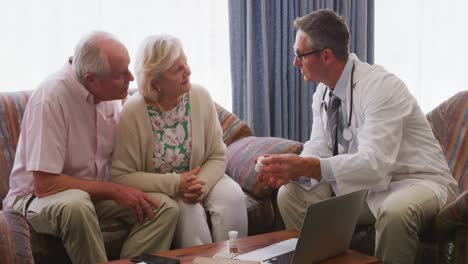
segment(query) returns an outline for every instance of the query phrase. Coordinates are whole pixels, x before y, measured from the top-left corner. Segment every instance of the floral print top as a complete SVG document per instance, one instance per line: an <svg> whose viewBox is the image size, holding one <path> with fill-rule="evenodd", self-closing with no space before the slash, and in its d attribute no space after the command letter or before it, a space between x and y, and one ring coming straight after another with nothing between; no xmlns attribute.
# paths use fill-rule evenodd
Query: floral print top
<svg viewBox="0 0 468 264"><path fill-rule="evenodd" d="M168 173L172 172L179 173L189 171L191 150L192 146L191 128L190 115L189 94L187 93L182 96L182 99L176 107L168 111L162 111L158 110L152 106L147 105L147 108L151 123L155 140L154 144L153 165L156 173Z"/></svg>

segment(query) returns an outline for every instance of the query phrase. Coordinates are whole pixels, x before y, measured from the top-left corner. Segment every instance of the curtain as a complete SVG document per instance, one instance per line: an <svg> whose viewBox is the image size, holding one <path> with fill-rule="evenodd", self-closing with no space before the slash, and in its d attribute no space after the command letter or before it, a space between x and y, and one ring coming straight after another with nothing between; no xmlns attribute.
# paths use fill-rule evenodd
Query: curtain
<svg viewBox="0 0 468 264"><path fill-rule="evenodd" d="M329 8L344 16L350 29L351 35L351 51L356 53L360 59L364 61L373 62L373 42L374 0L341 1L323 0L260 0L256 1L242 0L229 0L229 9L231 69L233 104L233 112L250 125L256 136L275 136L304 142L308 139L313 121L311 108L312 96L315 91L316 83L304 83L299 70L292 65L294 57L293 45L295 38L294 19L321 8Z"/></svg>

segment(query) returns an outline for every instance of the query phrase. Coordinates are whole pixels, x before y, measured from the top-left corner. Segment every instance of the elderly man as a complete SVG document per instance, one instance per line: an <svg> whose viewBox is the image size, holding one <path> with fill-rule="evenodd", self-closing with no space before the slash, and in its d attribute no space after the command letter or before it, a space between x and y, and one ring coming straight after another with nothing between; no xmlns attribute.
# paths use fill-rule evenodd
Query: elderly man
<svg viewBox="0 0 468 264"><path fill-rule="evenodd" d="M110 182L109 165L114 143L115 131L121 104L119 99L126 98L129 82L134 79L128 68L130 59L126 47L111 34L104 32L93 32L86 36L77 44L73 59L69 59L62 69L45 80L31 96L25 111L13 169L10 178L10 191L3 202L5 208L14 208L23 212L32 228L37 232L61 237L72 263L94 263L107 260L99 223L118 218L130 224L132 228L122 248L121 257L126 258L148 251L165 250L169 248L178 218L178 205L162 193L146 193L130 187Z"/></svg>
<svg viewBox="0 0 468 264"><path fill-rule="evenodd" d="M287 227L300 229L307 204L332 196L332 189L337 196L360 189L368 189L367 205L361 213L360 223L375 223L376 233L376 256L383 259L385 263L414 263L418 244L418 235L429 225L439 209L455 194L457 187L438 143L434 137L430 126L415 99L401 80L381 67L361 62L354 54L349 54L349 32L344 20L331 10L320 10L295 20L297 30L294 65L300 69L306 81L320 82L314 95L312 107L314 120L310 139L305 145L301 155L282 155L265 158L258 179L274 187L282 186L278 194L279 209Z"/></svg>

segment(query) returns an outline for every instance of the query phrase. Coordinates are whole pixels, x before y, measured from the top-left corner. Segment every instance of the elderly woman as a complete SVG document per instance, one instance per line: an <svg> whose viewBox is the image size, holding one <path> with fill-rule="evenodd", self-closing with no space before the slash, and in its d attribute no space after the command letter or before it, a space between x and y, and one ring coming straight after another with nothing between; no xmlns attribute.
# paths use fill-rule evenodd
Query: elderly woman
<svg viewBox="0 0 468 264"><path fill-rule="evenodd" d="M111 171L114 181L140 189L146 192L159 192L167 194L178 202L180 213L175 235L175 247L184 247L215 242L228 239L228 231L237 230L240 236L247 236L247 215L244 195L238 184L229 177L224 175L226 147L222 139L222 132L213 101L207 90L200 86L190 83L190 69L180 41L174 37L165 35L149 36L141 46L137 57L135 71L139 91L126 102L121 113L117 133ZM208 225L206 211L212 223L211 233Z"/></svg>

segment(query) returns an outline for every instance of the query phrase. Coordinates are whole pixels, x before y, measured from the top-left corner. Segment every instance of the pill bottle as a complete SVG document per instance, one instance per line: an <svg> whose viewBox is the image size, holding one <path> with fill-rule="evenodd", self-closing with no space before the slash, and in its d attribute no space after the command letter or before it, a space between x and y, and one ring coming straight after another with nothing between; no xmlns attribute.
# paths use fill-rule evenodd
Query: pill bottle
<svg viewBox="0 0 468 264"><path fill-rule="evenodd" d="M237 250L237 243L238 231L230 231L228 232L229 240L229 251L232 253L238 253Z"/></svg>
<svg viewBox="0 0 468 264"><path fill-rule="evenodd" d="M256 172L259 172L261 167L263 166L262 164L262 160L266 157L262 156L260 156L257 158L257 162L254 169L255 169Z"/></svg>

